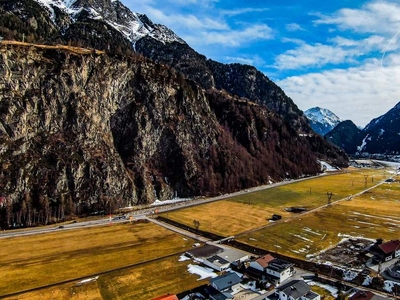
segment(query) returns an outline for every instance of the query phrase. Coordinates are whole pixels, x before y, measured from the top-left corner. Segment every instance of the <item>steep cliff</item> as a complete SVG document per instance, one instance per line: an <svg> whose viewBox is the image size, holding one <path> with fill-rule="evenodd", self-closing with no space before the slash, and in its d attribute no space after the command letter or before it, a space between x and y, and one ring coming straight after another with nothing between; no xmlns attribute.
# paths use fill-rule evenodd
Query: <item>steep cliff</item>
<svg viewBox="0 0 400 300"><path fill-rule="evenodd" d="M320 171L310 142L302 137L277 114L272 113L262 106L217 90L204 90L172 69L152 62L139 56L113 58L99 51L61 46L55 47L3 42L0 47L0 203L3 226L13 218L18 223L31 224L36 211L36 220L45 223L71 214L102 210L110 211L119 206L151 202L157 199L224 193L281 179L314 174Z"/></svg>

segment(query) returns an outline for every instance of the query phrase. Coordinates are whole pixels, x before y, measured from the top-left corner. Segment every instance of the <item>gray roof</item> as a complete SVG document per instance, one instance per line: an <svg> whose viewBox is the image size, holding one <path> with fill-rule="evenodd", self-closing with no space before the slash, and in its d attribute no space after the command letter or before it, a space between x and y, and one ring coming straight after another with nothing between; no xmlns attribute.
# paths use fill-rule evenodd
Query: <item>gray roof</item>
<svg viewBox="0 0 400 300"><path fill-rule="evenodd" d="M275 258L271 262L270 260L268 267L267 265L267 269L270 269L276 271L280 273L288 268L292 267L293 265L293 264L283 260Z"/></svg>
<svg viewBox="0 0 400 300"><path fill-rule="evenodd" d="M305 295L309 293L311 289L307 284L307 283L302 280L293 280L283 285L278 288L278 291L285 293L288 296L290 296L295 299L298 299Z"/></svg>
<svg viewBox="0 0 400 300"><path fill-rule="evenodd" d="M320 295L314 292L311 291L309 292L305 295L305 298L311 300L316 299L319 295L320 297Z"/></svg>
<svg viewBox="0 0 400 300"><path fill-rule="evenodd" d="M220 276L213 278L210 279L210 284L214 284L220 292L221 291L228 289L234 285L239 283L242 281L240 277L235 273L231 272L228 272Z"/></svg>

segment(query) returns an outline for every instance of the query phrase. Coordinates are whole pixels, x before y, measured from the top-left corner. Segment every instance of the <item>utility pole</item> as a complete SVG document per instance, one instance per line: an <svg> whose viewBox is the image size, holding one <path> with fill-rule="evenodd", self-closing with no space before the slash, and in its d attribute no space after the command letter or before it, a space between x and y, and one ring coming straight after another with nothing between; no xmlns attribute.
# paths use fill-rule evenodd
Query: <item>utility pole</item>
<svg viewBox="0 0 400 300"><path fill-rule="evenodd" d="M367 188L367 183L368 175L364 175L365 184L365 188Z"/></svg>
<svg viewBox="0 0 400 300"><path fill-rule="evenodd" d="M331 199L333 195L333 193L331 192L327 192L328 201L328 205L332 204L331 203Z"/></svg>

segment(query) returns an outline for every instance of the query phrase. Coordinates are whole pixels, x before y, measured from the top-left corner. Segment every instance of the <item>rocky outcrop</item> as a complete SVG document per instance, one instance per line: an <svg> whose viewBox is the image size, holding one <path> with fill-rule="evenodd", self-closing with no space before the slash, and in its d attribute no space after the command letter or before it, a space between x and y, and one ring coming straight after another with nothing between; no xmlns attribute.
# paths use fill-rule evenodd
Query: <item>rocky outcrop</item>
<svg viewBox="0 0 400 300"><path fill-rule="evenodd" d="M9 223L11 217L25 224L32 222L33 210L41 215L36 220L45 223L69 214L89 212L95 210L111 211L116 207L151 202L157 199L219 194L283 179L314 174L319 171L311 143L301 136L278 115L253 102L215 90L204 90L172 69L137 56L113 58L99 51L61 46L55 47L3 42L0 47L0 182L2 224Z"/></svg>

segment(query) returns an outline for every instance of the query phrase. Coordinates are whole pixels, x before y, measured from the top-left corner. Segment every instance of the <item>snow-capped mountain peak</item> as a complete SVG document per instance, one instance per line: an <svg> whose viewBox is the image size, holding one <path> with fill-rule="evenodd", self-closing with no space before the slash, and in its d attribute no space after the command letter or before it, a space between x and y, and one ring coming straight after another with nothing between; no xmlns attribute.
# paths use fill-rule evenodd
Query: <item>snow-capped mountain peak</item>
<svg viewBox="0 0 400 300"><path fill-rule="evenodd" d="M339 117L329 110L324 108L317 107L313 107L305 111L304 114L309 120L311 126L314 131L322 135L324 135L333 129L337 125L343 121Z"/></svg>
<svg viewBox="0 0 400 300"><path fill-rule="evenodd" d="M86 17L90 19L103 21L124 35L130 42L134 44L140 39L147 36L151 37L156 40L166 43L176 42L184 44L186 43L169 29L165 26L152 23L146 15L135 13L125 6L118 0L34 0L47 9L53 22L56 23L56 14L54 9L56 8L68 15L71 19L71 23L75 22L79 15L84 11Z"/></svg>

